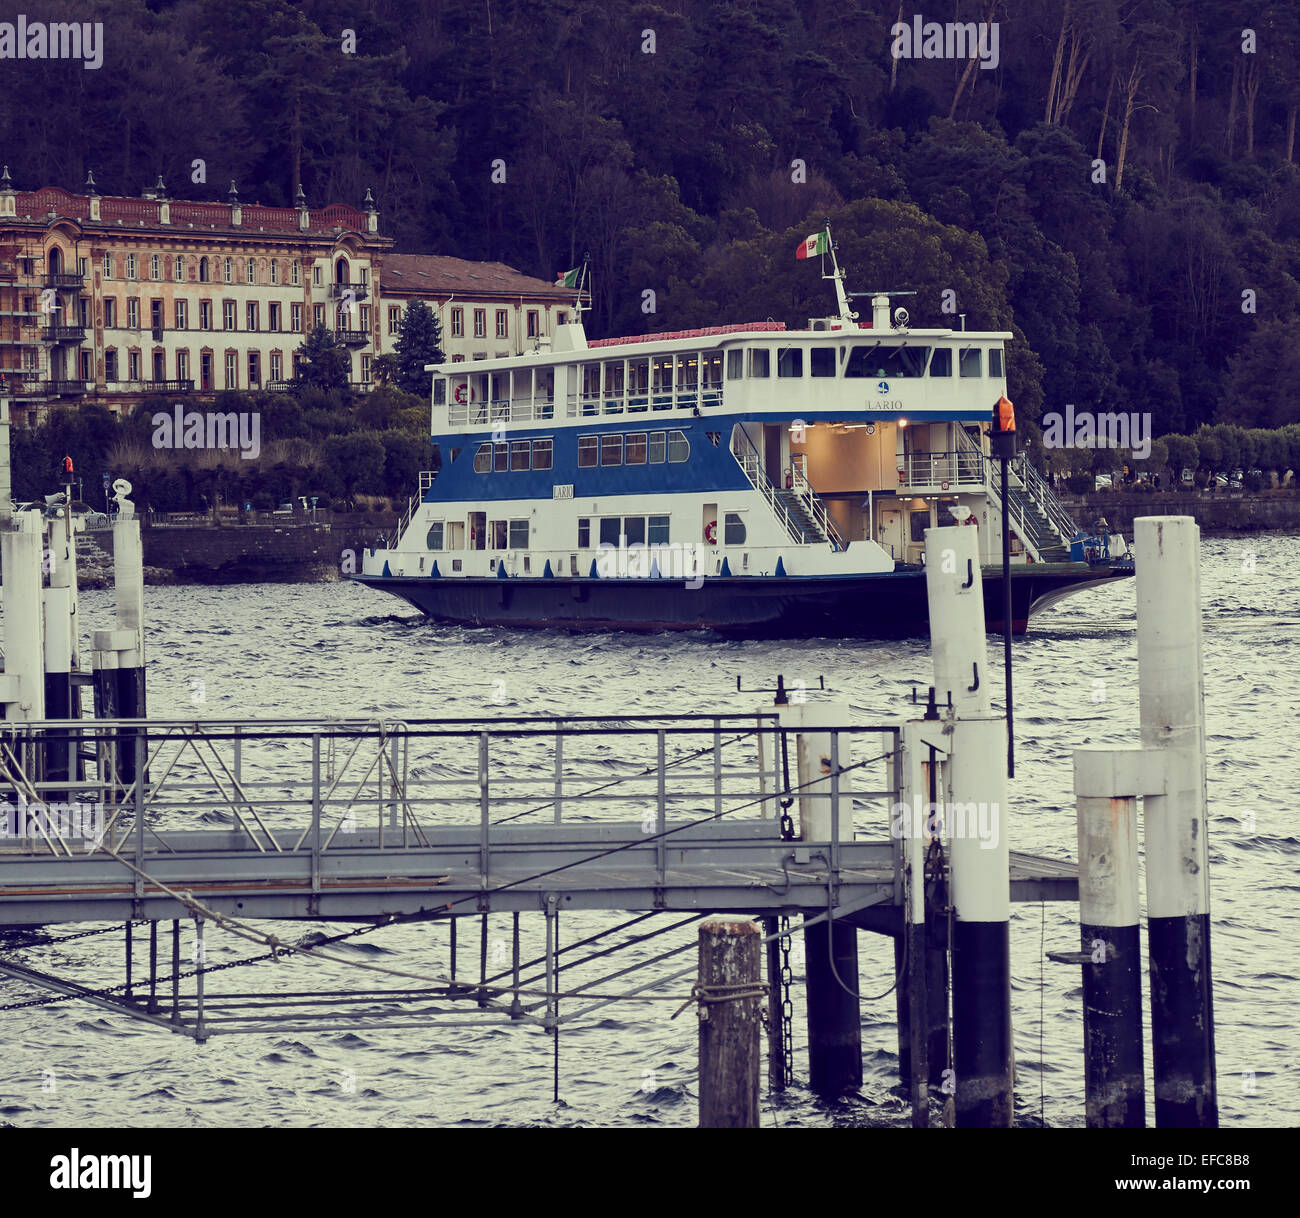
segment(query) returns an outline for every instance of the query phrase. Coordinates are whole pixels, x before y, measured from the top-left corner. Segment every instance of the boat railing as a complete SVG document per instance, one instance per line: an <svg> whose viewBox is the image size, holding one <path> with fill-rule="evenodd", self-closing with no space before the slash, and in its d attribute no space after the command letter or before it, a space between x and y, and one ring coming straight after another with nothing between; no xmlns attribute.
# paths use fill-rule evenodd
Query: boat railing
<svg viewBox="0 0 1300 1218"><path fill-rule="evenodd" d="M569 394L566 409L566 416L572 418L678 410L715 409L723 405L723 388L721 382L706 381L699 385L687 386L631 389L619 392L591 391Z"/></svg>
<svg viewBox="0 0 1300 1218"><path fill-rule="evenodd" d="M1045 514L1063 541L1067 546L1078 530L1078 526L1045 480L1029 461L1026 454L1021 454L1013 467L1021 478L1029 495Z"/></svg>
<svg viewBox="0 0 1300 1218"><path fill-rule="evenodd" d="M842 550L846 548L844 539L829 514L824 503L816 494L800 467L796 464L792 469L791 487L826 538L832 542L838 550Z"/></svg>
<svg viewBox="0 0 1300 1218"><path fill-rule="evenodd" d="M964 450L947 452L913 452L904 456L903 477L908 487L923 487L938 486L946 489L950 486L983 486L986 481L985 459L978 451Z"/></svg>
<svg viewBox="0 0 1300 1218"><path fill-rule="evenodd" d="M736 426L733 431L732 452L745 475L753 487L761 493L792 540L805 545L808 540L803 529L796 521L763 468L761 457L742 427Z"/></svg>
<svg viewBox="0 0 1300 1218"><path fill-rule="evenodd" d="M481 402L451 402L449 409L449 423L453 426L488 426L497 422L524 422L554 418L555 406L553 397L519 397L493 399Z"/></svg>
<svg viewBox="0 0 1300 1218"><path fill-rule="evenodd" d="M989 496L1001 511L1005 512L1013 528L1032 558L1041 562L1043 548L1051 541L1042 537L1037 521L1026 512L1022 492L1025 484L1016 476L1014 468L1009 470L1008 487L1010 503L1003 505L999 481L993 476L992 461L961 426L953 428L957 440L959 453L971 461L978 461L981 471L980 478Z"/></svg>

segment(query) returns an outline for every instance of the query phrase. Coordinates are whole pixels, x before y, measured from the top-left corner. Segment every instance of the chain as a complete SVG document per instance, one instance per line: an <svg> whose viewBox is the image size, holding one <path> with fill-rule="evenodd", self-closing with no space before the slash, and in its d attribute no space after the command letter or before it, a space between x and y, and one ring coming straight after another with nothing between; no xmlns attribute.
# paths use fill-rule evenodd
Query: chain
<svg viewBox="0 0 1300 1218"><path fill-rule="evenodd" d="M779 943L781 958L780 982L781 986L781 1003L783 1076L788 1086L793 1080L793 1011L791 995L792 985L792 972L790 962L791 941L789 916L782 915L780 919L780 932Z"/></svg>

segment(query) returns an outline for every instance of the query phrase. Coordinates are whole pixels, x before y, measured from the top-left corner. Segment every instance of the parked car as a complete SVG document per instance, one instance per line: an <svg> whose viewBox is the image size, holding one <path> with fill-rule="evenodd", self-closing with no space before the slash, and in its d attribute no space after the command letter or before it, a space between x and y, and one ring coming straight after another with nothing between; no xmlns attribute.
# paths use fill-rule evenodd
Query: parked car
<svg viewBox="0 0 1300 1218"><path fill-rule="evenodd" d="M1111 476L1102 474L1096 476L1094 489L1097 491L1113 489L1113 480Z"/></svg>
<svg viewBox="0 0 1300 1218"><path fill-rule="evenodd" d="M1181 480L1183 485L1189 487L1193 486L1195 482L1195 471L1190 468L1183 468L1181 475Z"/></svg>

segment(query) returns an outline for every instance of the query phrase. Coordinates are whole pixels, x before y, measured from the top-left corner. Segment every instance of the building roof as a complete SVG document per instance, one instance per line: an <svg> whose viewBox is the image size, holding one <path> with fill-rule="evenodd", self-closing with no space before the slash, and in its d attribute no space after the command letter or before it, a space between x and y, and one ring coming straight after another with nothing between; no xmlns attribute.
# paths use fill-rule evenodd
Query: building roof
<svg viewBox="0 0 1300 1218"><path fill-rule="evenodd" d="M381 274L380 294L407 294L417 296L434 296L455 293L496 298L515 296L545 297L560 300L572 300L575 289L558 287L544 280L526 275L515 268L499 262L476 262L447 256L420 254L389 254L384 257Z"/></svg>

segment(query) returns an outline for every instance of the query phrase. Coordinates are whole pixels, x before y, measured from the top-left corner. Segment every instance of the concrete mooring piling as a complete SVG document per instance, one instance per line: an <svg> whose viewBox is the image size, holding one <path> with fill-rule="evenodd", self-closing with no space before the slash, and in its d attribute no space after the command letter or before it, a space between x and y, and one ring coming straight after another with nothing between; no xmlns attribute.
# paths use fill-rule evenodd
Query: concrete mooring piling
<svg viewBox="0 0 1300 1218"><path fill-rule="evenodd" d="M40 515L35 512L19 513L19 529L0 533L0 561L3 567L5 624L3 685L0 693L5 719L39 720L46 719L42 595L42 569L44 537Z"/></svg>
<svg viewBox="0 0 1300 1218"><path fill-rule="evenodd" d="M694 993L699 1015L699 1124L701 1128L755 1128L759 1126L761 1010L766 991L761 978L761 933L758 924L750 921L707 921L699 927L698 982Z"/></svg>
<svg viewBox="0 0 1300 1218"><path fill-rule="evenodd" d="M1013 1057L1009 946L1010 880L1007 834L1006 721L991 714L982 584L973 529L954 526L926 531L928 601L938 701L946 712L950 701L952 733L942 816L949 854L953 913L952 950L953 1058L956 1124L960 1127L1011 1127L1013 1114Z"/></svg>
<svg viewBox="0 0 1300 1218"><path fill-rule="evenodd" d="M1163 756L1163 794L1145 794L1143 806L1156 1124L1161 1127L1218 1127L1211 968L1202 641L1199 569L1199 528L1191 517L1140 517L1135 522L1141 738L1144 749L1158 749Z"/></svg>
<svg viewBox="0 0 1300 1218"><path fill-rule="evenodd" d="M1089 1128L1139 1128L1145 1126L1145 1101L1139 915L1136 798L1114 793L1136 791L1144 785L1136 773L1142 761L1141 750L1076 749L1074 754L1074 784L1076 793L1085 1069L1086 1122Z"/></svg>
<svg viewBox="0 0 1300 1218"><path fill-rule="evenodd" d="M144 718L147 714L143 617L143 564L139 521L130 517L114 522L114 574L116 609L114 629L95 631L93 635L94 700L96 718ZM108 747L106 771L114 774L120 787L128 787L135 779L134 732L124 729Z"/></svg>
<svg viewBox="0 0 1300 1218"><path fill-rule="evenodd" d="M858 931L845 921L829 919L804 929L810 1087L819 1094L832 1095L861 1088L863 1078L858 977ZM793 753L797 761L792 779L797 788L798 833L810 862L821 853L820 862L834 875L839 840L852 837L851 798L845 781L832 782L833 771L848 763L848 741L844 735L827 730L849 722L849 707L834 703L803 703L780 708L781 726L796 731Z"/></svg>
<svg viewBox="0 0 1300 1218"><path fill-rule="evenodd" d="M47 558L49 585L42 592L46 717L53 720L81 718L80 689L73 676L80 670L79 652L80 640L76 570L76 532L81 522L73 521L69 513L70 500L65 503L62 517L49 520ZM77 734L71 729L66 732L51 731L46 754L46 778L50 781L77 778ZM68 799L68 792L53 791L48 797L55 800Z"/></svg>

